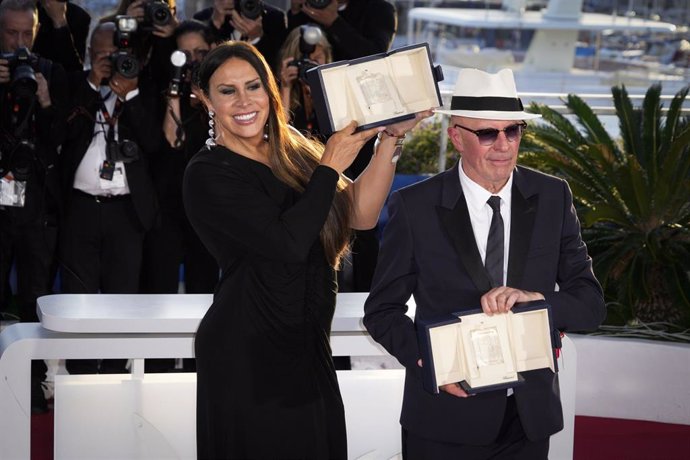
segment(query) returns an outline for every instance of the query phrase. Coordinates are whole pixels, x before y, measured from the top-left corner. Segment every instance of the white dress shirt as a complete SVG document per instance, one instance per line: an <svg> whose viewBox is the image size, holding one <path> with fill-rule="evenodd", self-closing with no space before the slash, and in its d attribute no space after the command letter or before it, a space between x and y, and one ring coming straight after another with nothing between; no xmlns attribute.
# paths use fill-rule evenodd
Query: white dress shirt
<svg viewBox="0 0 690 460"><path fill-rule="evenodd" d="M493 212L487 201L493 194L476 183L471 180L465 173L462 167L462 160L460 160L459 169L459 174L461 186L466 200L472 227L477 247L483 262L485 261L488 235ZM504 224L504 248L503 285L506 285L510 236L511 210L512 183L513 176L512 173L506 184L497 194L501 199L500 211Z"/></svg>
<svg viewBox="0 0 690 460"><path fill-rule="evenodd" d="M110 128L100 108L96 114L96 121L93 136L90 144L76 171L74 180L73 187L88 194L101 196L121 195L130 194L124 163L116 161L113 181L104 180L100 176L100 172L106 157L106 136ZM89 82L93 89L99 91L109 114L113 114L117 97L108 86L95 87ZM116 141L118 138L118 122L114 125ZM131 99L129 93L127 99Z"/></svg>

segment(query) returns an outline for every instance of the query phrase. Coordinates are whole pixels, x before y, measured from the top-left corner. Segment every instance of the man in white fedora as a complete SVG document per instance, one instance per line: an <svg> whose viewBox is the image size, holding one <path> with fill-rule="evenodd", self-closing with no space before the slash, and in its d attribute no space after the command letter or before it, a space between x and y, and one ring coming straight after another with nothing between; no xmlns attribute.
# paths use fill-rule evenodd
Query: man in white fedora
<svg viewBox="0 0 690 460"><path fill-rule="evenodd" d="M569 185L563 180L517 165L520 141L527 120L539 117L525 112L517 93L512 72L506 68L493 75L473 68L460 70L449 110L436 110L451 117L448 135L461 158L454 167L431 178L393 193L388 203L390 219L386 227L370 295L366 301L364 323L370 334L407 368L401 420L403 458L414 459L547 459L550 436L564 427L557 374L548 369L523 372L524 382L514 388L489 391L470 396L456 383L442 386L438 396L423 390L421 362L415 322L481 307L487 315L505 314L518 302L544 299L551 307L553 326L561 331L594 330L606 317L602 290L592 271L592 263L582 239ZM406 302L413 295L417 306L414 322L406 316Z"/></svg>

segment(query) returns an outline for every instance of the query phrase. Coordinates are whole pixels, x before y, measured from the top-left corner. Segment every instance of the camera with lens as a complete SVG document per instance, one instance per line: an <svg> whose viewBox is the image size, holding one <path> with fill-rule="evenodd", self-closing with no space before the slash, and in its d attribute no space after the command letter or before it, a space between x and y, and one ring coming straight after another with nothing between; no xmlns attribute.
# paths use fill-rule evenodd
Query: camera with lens
<svg viewBox="0 0 690 460"><path fill-rule="evenodd" d="M117 16L115 20L116 28L114 39L114 45L119 49L111 54L110 57L113 72L118 73L124 77L130 79L135 78L139 75L140 65L136 57L132 53L127 51L133 47L134 34L137 29L137 22L134 17L126 16Z"/></svg>
<svg viewBox="0 0 690 460"><path fill-rule="evenodd" d="M263 2L260 0L235 0L235 9L243 16L248 19L254 20L261 16L263 9Z"/></svg>
<svg viewBox="0 0 690 460"><path fill-rule="evenodd" d="M115 141L113 140L108 142L106 146L106 154L107 160L113 163L117 162L130 163L135 161L140 158L138 145L133 141L125 139L126 140Z"/></svg>
<svg viewBox="0 0 690 460"><path fill-rule="evenodd" d="M0 54L0 58L7 60L11 76L9 86L12 93L18 98L29 98L36 94L37 87L37 83L35 74L38 69L38 57L34 55L25 47L20 47L13 53L8 53Z"/></svg>
<svg viewBox="0 0 690 460"><path fill-rule="evenodd" d="M27 139L20 139L13 142L0 150L0 177L4 177L9 172L11 172L15 180L22 181L28 181L32 174L34 161L36 157L36 148L34 143Z"/></svg>
<svg viewBox="0 0 690 460"><path fill-rule="evenodd" d="M152 31L157 26L164 26L169 24L172 20L173 14L166 0L150 0L144 4L144 16L140 26L143 31Z"/></svg>
<svg viewBox="0 0 690 460"><path fill-rule="evenodd" d="M176 50L171 54L170 61L173 67L172 76L168 90L168 95L172 97L187 96L192 95L192 85L197 79L201 61L193 60L191 56L187 51Z"/></svg>
<svg viewBox="0 0 690 460"><path fill-rule="evenodd" d="M308 5L313 8L318 9L323 9L327 7L331 2L333 0L306 0L307 5Z"/></svg>
<svg viewBox="0 0 690 460"><path fill-rule="evenodd" d="M288 66L293 66L298 68L298 76L306 85L307 81L306 76L307 71L318 66L319 64L308 57L315 51L316 47L322 40L322 31L318 26L310 25L300 26L300 38L299 49L302 56L298 59L293 60L288 63Z"/></svg>

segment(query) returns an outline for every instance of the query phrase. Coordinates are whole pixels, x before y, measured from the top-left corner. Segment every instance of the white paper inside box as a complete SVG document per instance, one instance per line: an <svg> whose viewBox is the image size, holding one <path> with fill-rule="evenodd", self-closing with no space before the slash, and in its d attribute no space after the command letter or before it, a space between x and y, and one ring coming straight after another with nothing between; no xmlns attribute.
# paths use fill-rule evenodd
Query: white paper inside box
<svg viewBox="0 0 690 460"><path fill-rule="evenodd" d="M446 384L464 381L468 387L475 389L483 387L507 386L519 380L518 372L547 368L555 372L553 349L548 309L544 308L516 313L512 312L490 316L480 313L460 316L460 321L429 328L428 335L431 354L436 387Z"/></svg>
<svg viewBox="0 0 690 460"><path fill-rule="evenodd" d="M411 114L441 105L440 97L429 57L428 49L425 45L394 52L384 57L345 62L341 65L328 66L319 70L324 98L323 98L334 131L340 130L352 120L356 120L359 126L370 125Z"/></svg>

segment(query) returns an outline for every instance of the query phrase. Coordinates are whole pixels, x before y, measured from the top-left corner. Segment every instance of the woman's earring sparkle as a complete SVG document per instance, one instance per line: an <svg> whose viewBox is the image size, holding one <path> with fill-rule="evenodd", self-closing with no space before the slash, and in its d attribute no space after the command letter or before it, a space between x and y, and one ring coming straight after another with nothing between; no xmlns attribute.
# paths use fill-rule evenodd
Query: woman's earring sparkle
<svg viewBox="0 0 690 460"><path fill-rule="evenodd" d="M267 122L264 128L264 132L262 137L264 141L268 142L269 138L268 129L268 124Z"/></svg>
<svg viewBox="0 0 690 460"><path fill-rule="evenodd" d="M215 114L213 110L209 110L208 114L209 118L208 125L209 123L209 130L208 132L209 138L207 139L205 144L210 147L215 146L216 144L215 122L214 120Z"/></svg>

